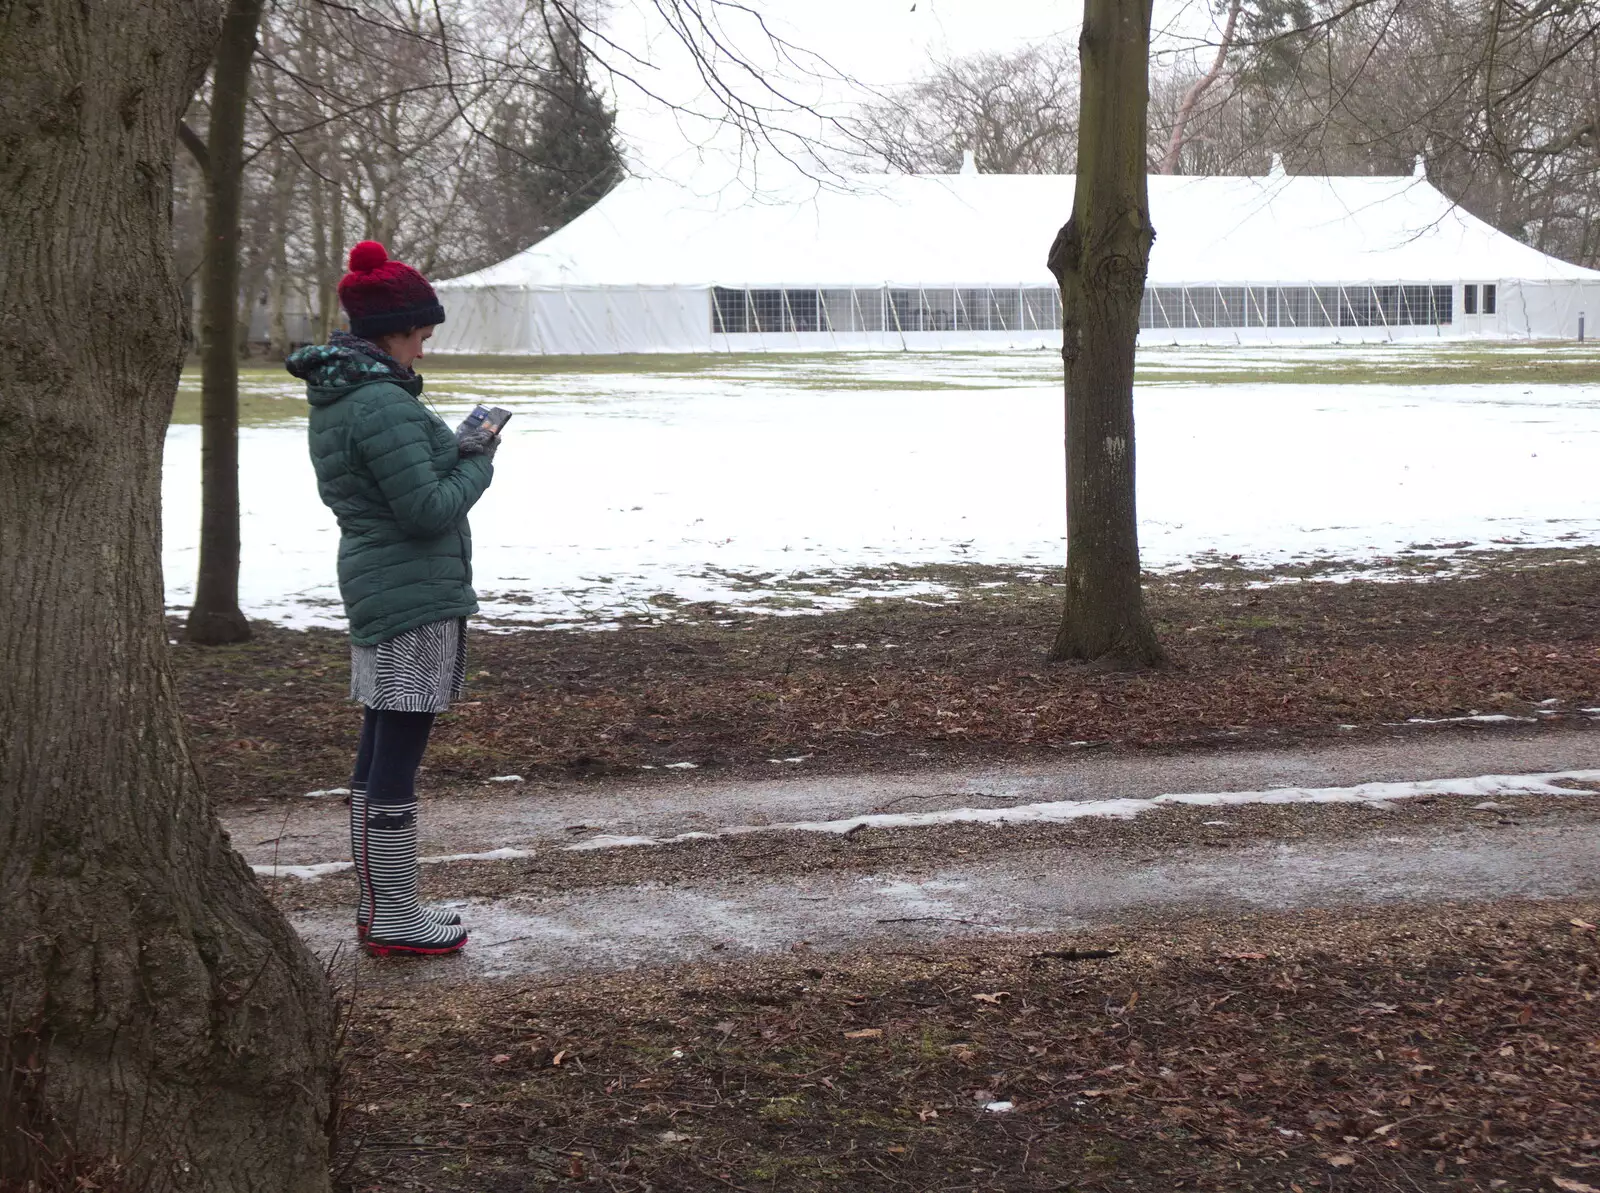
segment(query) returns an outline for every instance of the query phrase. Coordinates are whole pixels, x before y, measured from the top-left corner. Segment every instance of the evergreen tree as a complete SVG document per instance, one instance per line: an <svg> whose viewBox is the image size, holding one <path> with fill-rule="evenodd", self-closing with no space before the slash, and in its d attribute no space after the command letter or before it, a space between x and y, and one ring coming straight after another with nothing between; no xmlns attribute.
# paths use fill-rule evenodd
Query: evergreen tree
<svg viewBox="0 0 1600 1193"><path fill-rule="evenodd" d="M531 103L509 101L501 105L491 126L494 195L486 206L485 251L493 261L528 247L579 216L620 182L625 172L615 128L616 115L589 76L589 55L575 35L563 32L553 46L546 84Z"/></svg>

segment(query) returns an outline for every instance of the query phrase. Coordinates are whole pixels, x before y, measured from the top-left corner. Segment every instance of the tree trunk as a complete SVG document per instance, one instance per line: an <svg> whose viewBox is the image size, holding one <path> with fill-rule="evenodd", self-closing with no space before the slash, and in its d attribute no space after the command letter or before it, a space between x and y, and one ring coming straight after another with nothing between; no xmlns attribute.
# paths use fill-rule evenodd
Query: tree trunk
<svg viewBox="0 0 1600 1193"><path fill-rule="evenodd" d="M0 908L0 954L5 990L0 1042L0 1187L109 1188L113 1171L146 1193L326 1193L332 1014L325 976L229 844L207 804L182 738L165 636L160 544L161 454L187 337L171 251L172 158L177 120L211 50L220 14L209 0L36 0L0 6L0 390Z"/></svg>
<svg viewBox="0 0 1600 1193"><path fill-rule="evenodd" d="M1094 660L1120 666L1156 666L1164 658L1143 605L1137 537L1133 403L1134 358L1140 306L1154 232L1149 219L1145 152L1151 0L1086 0L1081 39L1080 135L1073 213L1051 246L1047 263L1062 287L1065 382L1068 548L1064 617L1051 654L1054 659Z"/></svg>
<svg viewBox="0 0 1600 1193"><path fill-rule="evenodd" d="M240 549L238 478L238 396L241 218L244 130L251 70L263 0L229 0L215 59L209 123L205 253L201 269L202 403L201 525L197 584L185 634L191 642L214 645L245 641L251 629L238 604Z"/></svg>

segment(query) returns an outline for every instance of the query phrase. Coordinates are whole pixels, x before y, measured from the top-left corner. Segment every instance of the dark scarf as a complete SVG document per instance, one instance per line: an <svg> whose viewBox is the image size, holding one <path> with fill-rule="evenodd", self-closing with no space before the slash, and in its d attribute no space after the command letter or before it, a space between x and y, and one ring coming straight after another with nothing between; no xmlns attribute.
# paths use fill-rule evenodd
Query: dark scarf
<svg viewBox="0 0 1600 1193"><path fill-rule="evenodd" d="M416 377L415 371L409 367L400 365L396 360L372 342L342 330L335 330L331 335L329 341L331 346L360 353L383 365L397 378L403 380L410 380Z"/></svg>

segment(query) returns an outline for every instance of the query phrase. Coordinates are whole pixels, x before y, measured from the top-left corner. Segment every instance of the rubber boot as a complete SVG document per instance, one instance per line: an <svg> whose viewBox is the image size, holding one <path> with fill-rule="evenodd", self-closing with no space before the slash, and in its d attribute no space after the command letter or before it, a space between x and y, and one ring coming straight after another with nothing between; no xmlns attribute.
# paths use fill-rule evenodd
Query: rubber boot
<svg viewBox="0 0 1600 1193"><path fill-rule="evenodd" d="M358 886L358 901L356 915L357 939L366 939L371 918L371 895L362 861L368 803L365 785L352 782L350 801L351 854ZM446 908L424 905L423 914L434 922L447 925L459 925L462 921L457 913Z"/></svg>
<svg viewBox="0 0 1600 1193"><path fill-rule="evenodd" d="M459 925L440 924L429 916L419 900L416 821L417 805L413 802L402 805L370 805L367 810L361 865L365 881L373 902L373 915L364 944L373 955L400 953L431 955L459 951L467 939L467 930Z"/></svg>

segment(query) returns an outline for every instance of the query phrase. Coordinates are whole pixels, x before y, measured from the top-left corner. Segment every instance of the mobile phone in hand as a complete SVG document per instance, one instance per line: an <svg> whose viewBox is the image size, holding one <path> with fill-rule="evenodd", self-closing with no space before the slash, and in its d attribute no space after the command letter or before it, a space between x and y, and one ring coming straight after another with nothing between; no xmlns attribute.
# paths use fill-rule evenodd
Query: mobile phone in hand
<svg viewBox="0 0 1600 1193"><path fill-rule="evenodd" d="M480 404L476 406L457 430L457 435L482 427L492 435L499 435L512 415L511 411L498 407L486 407Z"/></svg>

